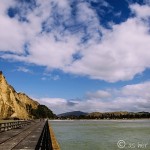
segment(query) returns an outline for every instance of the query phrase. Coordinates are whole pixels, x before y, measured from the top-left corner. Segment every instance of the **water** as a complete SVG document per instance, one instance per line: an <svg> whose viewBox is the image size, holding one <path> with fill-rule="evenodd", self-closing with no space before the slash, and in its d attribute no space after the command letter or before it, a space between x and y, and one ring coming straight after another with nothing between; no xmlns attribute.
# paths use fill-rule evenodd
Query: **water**
<svg viewBox="0 0 150 150"><path fill-rule="evenodd" d="M122 150L120 149L127 150L131 150L129 149L136 150L150 150L150 120L94 120L96 121L88 120L77 120L75 121L50 121L51 126L52 126L58 141L62 150Z"/></svg>

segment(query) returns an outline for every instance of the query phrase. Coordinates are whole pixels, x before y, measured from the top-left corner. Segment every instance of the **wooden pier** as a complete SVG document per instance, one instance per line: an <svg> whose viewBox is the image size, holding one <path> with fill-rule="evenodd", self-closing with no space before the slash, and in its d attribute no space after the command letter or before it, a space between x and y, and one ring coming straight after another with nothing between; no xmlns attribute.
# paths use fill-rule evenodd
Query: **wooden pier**
<svg viewBox="0 0 150 150"><path fill-rule="evenodd" d="M54 139L54 137L53 133L49 133L52 132L50 127L48 123L48 121L40 120L34 120L30 121L16 121L10 122L0 123L0 150L60 150L60 149L59 145L53 144L56 143L56 139ZM52 137L53 135L53 139Z"/></svg>

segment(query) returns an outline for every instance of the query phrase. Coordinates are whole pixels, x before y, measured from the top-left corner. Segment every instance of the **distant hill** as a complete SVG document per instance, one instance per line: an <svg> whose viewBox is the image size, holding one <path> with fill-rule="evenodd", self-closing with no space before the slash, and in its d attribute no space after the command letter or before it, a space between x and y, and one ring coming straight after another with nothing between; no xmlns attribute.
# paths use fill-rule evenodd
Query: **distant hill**
<svg viewBox="0 0 150 150"><path fill-rule="evenodd" d="M148 112L133 112L122 111L118 112L103 112L105 113L97 112L93 112L88 114L87 117L89 119L135 119L146 118L150 118L150 113Z"/></svg>
<svg viewBox="0 0 150 150"><path fill-rule="evenodd" d="M51 110L50 110L45 106L41 105L36 101L35 101L26 95L27 94L21 93L17 93L13 87L7 83L7 82L1 70L0 72L0 119L6 119L15 118L22 119L39 118L44 118L49 117L47 118L53 117L53 114Z"/></svg>
<svg viewBox="0 0 150 150"><path fill-rule="evenodd" d="M96 117L94 118L98 117L107 116L105 117L110 116L115 116L115 117L123 115L128 115L129 113L130 112L125 112L119 111L121 112L107 112L103 113L99 112L93 112L88 114L89 117Z"/></svg>
<svg viewBox="0 0 150 150"><path fill-rule="evenodd" d="M84 116L88 115L88 113L80 111L71 111L73 112L68 112L57 115L59 117L67 117L74 116L79 117L80 116Z"/></svg>
<svg viewBox="0 0 150 150"><path fill-rule="evenodd" d="M57 115L59 118L60 119L133 119L150 118L150 113L148 112L129 112L125 111L115 112L97 112L87 113L79 111L72 111L74 112L69 112Z"/></svg>

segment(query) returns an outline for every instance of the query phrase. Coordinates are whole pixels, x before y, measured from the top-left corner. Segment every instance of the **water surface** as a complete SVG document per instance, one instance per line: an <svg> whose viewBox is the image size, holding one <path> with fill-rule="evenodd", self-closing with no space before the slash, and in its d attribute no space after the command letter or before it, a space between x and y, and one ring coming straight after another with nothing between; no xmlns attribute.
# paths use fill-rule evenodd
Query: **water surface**
<svg viewBox="0 0 150 150"><path fill-rule="evenodd" d="M143 149L146 150L150 150L150 120L76 120L74 121L50 121L51 126L52 126L58 141L62 150L117 150L124 149L128 150L132 149L137 150Z"/></svg>

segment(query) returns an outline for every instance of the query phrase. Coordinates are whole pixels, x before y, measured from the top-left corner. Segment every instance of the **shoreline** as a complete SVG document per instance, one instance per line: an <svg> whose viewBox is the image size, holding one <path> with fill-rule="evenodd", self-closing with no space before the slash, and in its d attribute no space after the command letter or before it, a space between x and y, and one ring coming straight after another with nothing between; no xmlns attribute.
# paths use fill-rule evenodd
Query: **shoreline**
<svg viewBox="0 0 150 150"><path fill-rule="evenodd" d="M150 120L150 118L142 119L143 118L139 119L57 119L47 120L50 121L133 121L140 120L138 121L143 120Z"/></svg>

